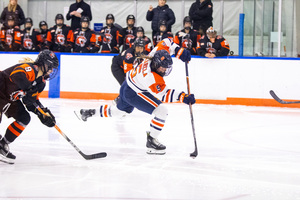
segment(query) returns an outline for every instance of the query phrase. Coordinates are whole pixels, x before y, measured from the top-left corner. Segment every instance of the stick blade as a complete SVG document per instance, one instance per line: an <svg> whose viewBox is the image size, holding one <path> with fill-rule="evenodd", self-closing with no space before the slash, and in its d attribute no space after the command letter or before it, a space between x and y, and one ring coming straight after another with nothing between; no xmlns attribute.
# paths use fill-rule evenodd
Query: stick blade
<svg viewBox="0 0 300 200"><path fill-rule="evenodd" d="M190 157L194 159L198 156L198 151L196 149L194 152L190 154Z"/></svg>
<svg viewBox="0 0 300 200"><path fill-rule="evenodd" d="M273 90L270 90L269 92L272 97L278 102L281 104L295 104L300 103L300 101L285 101L281 99L277 96Z"/></svg>
<svg viewBox="0 0 300 200"><path fill-rule="evenodd" d="M86 160L90 160L94 159L103 158L107 156L107 153L105 152L98 153L89 155L83 154L81 151L80 153Z"/></svg>

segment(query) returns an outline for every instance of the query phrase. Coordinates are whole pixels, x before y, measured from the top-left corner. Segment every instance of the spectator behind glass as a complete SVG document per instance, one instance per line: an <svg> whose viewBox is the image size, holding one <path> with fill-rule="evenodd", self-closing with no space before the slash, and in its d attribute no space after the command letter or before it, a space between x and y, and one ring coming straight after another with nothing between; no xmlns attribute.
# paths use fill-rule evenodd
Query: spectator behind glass
<svg viewBox="0 0 300 200"><path fill-rule="evenodd" d="M120 34L120 30L114 25L115 19L113 15L114 14L108 14L106 17L106 25L108 26L103 27L100 32L100 36L98 38L98 45L96 45L96 48L102 46L101 53L119 53L119 42L120 44L119 37L121 36Z"/></svg>
<svg viewBox="0 0 300 200"><path fill-rule="evenodd" d="M227 56L230 50L229 44L223 36L219 35L217 35L217 31L212 27L209 27L206 32L206 35L203 35L198 42L197 49L198 56L199 55L203 57L207 57L210 58Z"/></svg>
<svg viewBox="0 0 300 200"><path fill-rule="evenodd" d="M71 28L73 31L77 29L77 28L81 28L80 21L82 16L87 16L91 22L92 18L92 15L91 10L89 5L82 0L76 0L76 3L71 4L67 16L66 15L67 20L70 20L71 18Z"/></svg>
<svg viewBox="0 0 300 200"><path fill-rule="evenodd" d="M15 24L16 28L21 28L19 27L25 23L25 18L24 13L22 9L18 4L18 1L16 0L9 0L9 3L7 7L6 6L2 12L0 19L0 23L4 24L4 26L7 26L8 16L13 16L15 20Z"/></svg>
<svg viewBox="0 0 300 200"><path fill-rule="evenodd" d="M201 36L200 35L197 31L192 29L192 21L190 17L188 16L186 16L183 21L183 23L184 29L181 30L177 32L174 38L174 43L178 44L181 47L188 49L191 53L193 55L197 55L196 49L197 45L197 41L199 40Z"/></svg>
<svg viewBox="0 0 300 200"><path fill-rule="evenodd" d="M199 30L200 34L202 34L211 26L213 26L212 22L213 20L212 14L213 12L213 5L211 1L212 0L196 0L191 6L189 11L189 15L193 21L193 29L198 30Z"/></svg>
<svg viewBox="0 0 300 200"><path fill-rule="evenodd" d="M128 15L126 19L127 27L123 28L122 27L120 41L120 45L123 45L123 50L121 51L127 50L130 46L130 41L136 37L136 27L134 26L135 24L135 16L133 15Z"/></svg>
<svg viewBox="0 0 300 200"><path fill-rule="evenodd" d="M1 46L2 46L4 51L19 51L21 46L21 34L19 29L17 28L15 28L15 20L14 16L8 16L7 19L7 26L2 27L1 30L0 34L1 42Z"/></svg>
<svg viewBox="0 0 300 200"><path fill-rule="evenodd" d="M74 31L74 41L73 52L86 53L94 53L99 51L99 50L98 46L97 48L95 47L96 41L96 36L94 31L89 28L90 22L89 18L87 16L83 16L81 19L81 28Z"/></svg>
<svg viewBox="0 0 300 200"><path fill-rule="evenodd" d="M37 46L39 46L39 50L42 50L47 49L46 38L47 40L48 25L46 21L42 21L39 23L40 33L40 40L41 40L39 45Z"/></svg>
<svg viewBox="0 0 300 200"><path fill-rule="evenodd" d="M74 41L73 31L71 30L70 26L65 25L64 22L64 18L62 14L57 14L55 18L55 23L57 24L50 28L47 34L47 40L46 38L47 47L45 47L53 51L64 52L71 52L71 51Z"/></svg>
<svg viewBox="0 0 300 200"><path fill-rule="evenodd" d="M167 31L167 25L165 20L161 20L159 23L159 30L153 37L153 43L154 47L161 41L166 38L168 38L172 40L173 40L173 35L172 33Z"/></svg>
<svg viewBox="0 0 300 200"><path fill-rule="evenodd" d="M23 31L21 31L21 51L40 51L39 44L41 41L41 39L40 32L39 32L33 28L33 22L31 18L26 18L24 27L25 27Z"/></svg>
<svg viewBox="0 0 300 200"><path fill-rule="evenodd" d="M161 20L165 20L167 23L167 31L170 32L171 32L171 28L174 23L175 23L176 19L173 11L169 7L166 3L168 1L164 0L158 0L158 6L155 8L152 7L152 5L150 5L149 9L146 16L146 20L148 21L152 21L151 27L152 29L152 38L153 40L153 36L158 32L159 32L159 23Z"/></svg>

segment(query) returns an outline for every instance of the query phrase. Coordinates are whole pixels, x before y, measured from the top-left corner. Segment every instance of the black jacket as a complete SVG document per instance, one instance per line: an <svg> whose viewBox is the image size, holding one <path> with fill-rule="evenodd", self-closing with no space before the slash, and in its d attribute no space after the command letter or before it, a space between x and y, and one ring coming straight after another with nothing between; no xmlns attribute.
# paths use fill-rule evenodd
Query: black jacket
<svg viewBox="0 0 300 200"><path fill-rule="evenodd" d="M152 21L151 27L153 31L157 32L158 30L159 32L159 28L158 24L160 20L166 20L167 22L167 31L171 32L171 26L175 23L176 19L173 11L169 7L168 5L163 5L165 6L161 7L158 6L151 11L148 10L146 17L147 22L148 21Z"/></svg>
<svg viewBox="0 0 300 200"><path fill-rule="evenodd" d="M82 0L78 4L77 2L73 4L70 5L69 11L66 17L68 21L69 20L72 19L71 22L71 28L72 30L76 30L76 29L81 27L80 24L80 19L82 19L73 15L71 17L70 13L73 11L77 11L78 8L81 8L83 10L81 14L82 16L86 16L89 17L90 20L92 20L92 15L91 10L89 5Z"/></svg>
<svg viewBox="0 0 300 200"><path fill-rule="evenodd" d="M189 16L192 18L193 22L193 29L197 30L198 32L200 25L205 33L207 29L211 26L213 26L212 22L213 20L212 14L213 12L213 5L211 1L212 0L206 0L202 3L200 5L200 0L196 0L191 6L189 12Z"/></svg>
<svg viewBox="0 0 300 200"><path fill-rule="evenodd" d="M1 14L0 20L0 24L1 23L5 25L7 25L7 18L9 15L13 15L15 18L15 26L20 26L24 24L25 20L25 18L24 13L22 9L18 4L15 12L11 11L11 12L8 11L8 7L5 7Z"/></svg>

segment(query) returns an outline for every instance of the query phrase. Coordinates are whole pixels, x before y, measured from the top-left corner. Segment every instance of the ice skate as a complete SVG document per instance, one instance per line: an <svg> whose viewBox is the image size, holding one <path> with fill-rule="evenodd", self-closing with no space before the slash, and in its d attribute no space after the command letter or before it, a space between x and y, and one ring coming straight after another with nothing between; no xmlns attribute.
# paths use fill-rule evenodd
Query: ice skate
<svg viewBox="0 0 300 200"><path fill-rule="evenodd" d="M147 144L146 142L147 152L149 154L153 154L162 155L166 153L166 146L165 146L162 144L156 139L150 136L150 132L147 132Z"/></svg>
<svg viewBox="0 0 300 200"><path fill-rule="evenodd" d="M81 120L86 121L87 121L87 118L92 117L94 114L95 116L96 110L94 109L82 109L81 108L80 113L78 117L80 117Z"/></svg>
<svg viewBox="0 0 300 200"><path fill-rule="evenodd" d="M0 134L0 161L3 162L10 164L14 164L14 163L16 156L12 154L9 150L9 146L8 145L4 140Z"/></svg>

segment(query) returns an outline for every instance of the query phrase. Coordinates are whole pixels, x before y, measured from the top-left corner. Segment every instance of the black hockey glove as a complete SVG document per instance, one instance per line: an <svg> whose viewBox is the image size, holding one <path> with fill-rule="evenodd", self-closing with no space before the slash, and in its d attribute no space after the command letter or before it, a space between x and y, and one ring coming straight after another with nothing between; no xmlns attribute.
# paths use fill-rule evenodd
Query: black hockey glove
<svg viewBox="0 0 300 200"><path fill-rule="evenodd" d="M185 92L181 92L179 96L179 101L184 103L187 104L191 104L191 105L195 103L195 99L194 94L189 94L191 95L187 94L183 93Z"/></svg>
<svg viewBox="0 0 300 200"><path fill-rule="evenodd" d="M55 126L56 123L55 118L51 112L48 108L40 108L48 115L45 115L41 113L37 110L36 113L41 122L45 125L49 127L51 127Z"/></svg>
<svg viewBox="0 0 300 200"><path fill-rule="evenodd" d="M182 60L183 62L187 62L191 60L191 54L189 50L182 48L178 47L175 49L175 54L177 59L178 58Z"/></svg>
<svg viewBox="0 0 300 200"><path fill-rule="evenodd" d="M23 103L26 105L31 105L35 102L36 102L38 94L38 89L37 87L33 87L29 90L25 91L26 95L23 98Z"/></svg>

